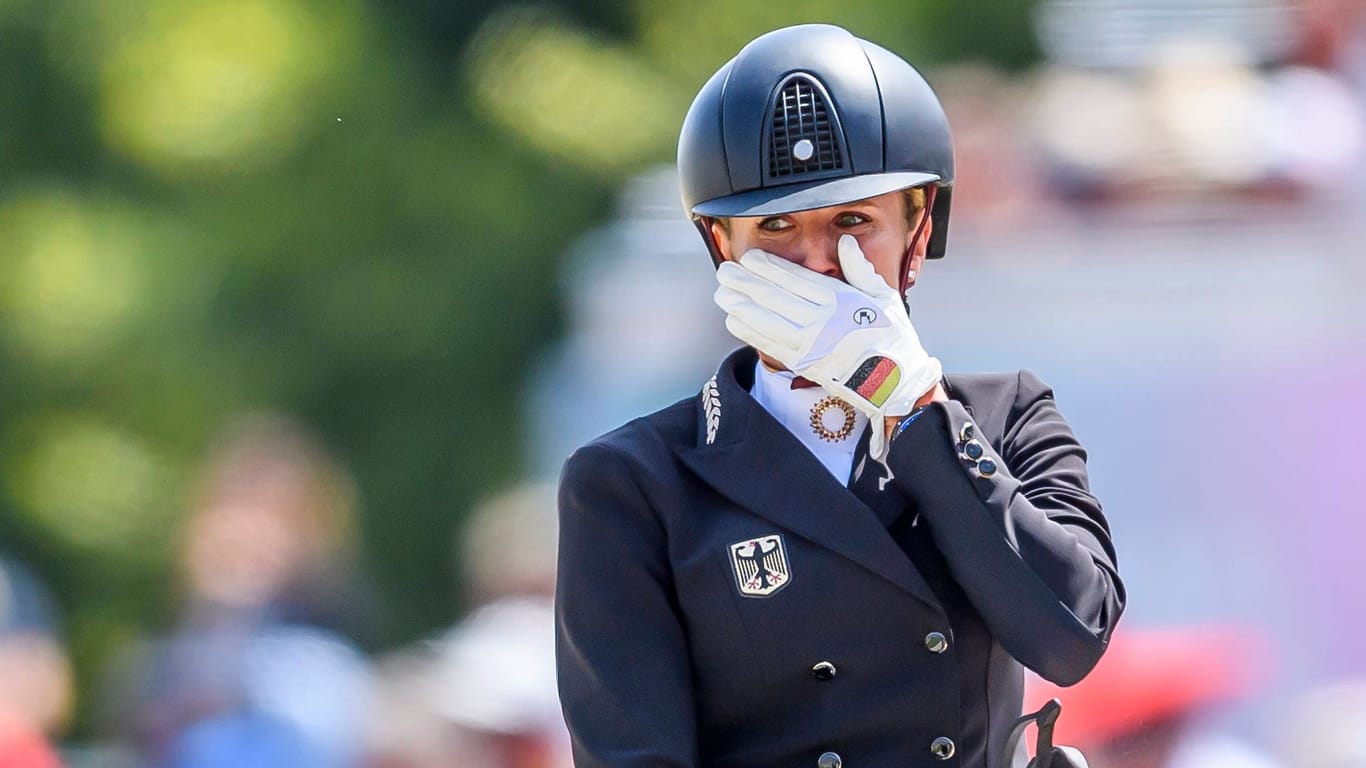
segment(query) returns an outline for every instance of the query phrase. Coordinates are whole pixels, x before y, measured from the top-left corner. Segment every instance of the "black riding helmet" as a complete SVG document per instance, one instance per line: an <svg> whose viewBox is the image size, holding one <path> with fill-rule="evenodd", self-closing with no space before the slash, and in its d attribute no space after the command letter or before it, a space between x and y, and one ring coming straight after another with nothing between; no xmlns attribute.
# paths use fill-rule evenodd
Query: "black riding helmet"
<svg viewBox="0 0 1366 768"><path fill-rule="evenodd" d="M782 28L754 39L710 78L698 94L685 117L679 141L678 162L684 207L697 225L715 261L721 259L709 229L713 217L775 215L841 204L911 187L927 186L933 224L927 258L944 256L954 174L952 139L942 106L922 75L902 58L837 26L813 24Z"/></svg>

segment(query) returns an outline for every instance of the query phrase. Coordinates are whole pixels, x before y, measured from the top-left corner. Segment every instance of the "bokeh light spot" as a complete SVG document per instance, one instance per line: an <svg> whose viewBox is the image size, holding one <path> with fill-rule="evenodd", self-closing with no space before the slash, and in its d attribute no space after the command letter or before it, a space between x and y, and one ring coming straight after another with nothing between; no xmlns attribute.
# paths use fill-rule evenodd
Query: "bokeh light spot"
<svg viewBox="0 0 1366 768"><path fill-rule="evenodd" d="M231 2L166 3L150 10L145 24L131 27L101 64L102 130L110 146L163 173L194 172L216 167L235 170L267 164L292 148L315 105L311 102L332 62L339 57L338 43L322 20L292 0L238 0Z"/></svg>
<svg viewBox="0 0 1366 768"><path fill-rule="evenodd" d="M535 147L584 169L610 176L655 156L666 156L689 100L670 81L652 70L647 62L624 47L610 44L557 22L540 12L519 8L499 14L486 23L471 46L468 64L476 101L487 115Z"/></svg>
<svg viewBox="0 0 1366 768"><path fill-rule="evenodd" d="M59 192L23 197L0 208L0 242L5 244L6 257L0 260L0 319L4 319L3 330L36 358L55 359L91 354L107 345L130 320L145 292L146 280L139 258L138 236L135 225L113 211L102 210Z"/></svg>
<svg viewBox="0 0 1366 768"><path fill-rule="evenodd" d="M175 485L164 462L139 437L73 413L37 417L6 437L8 459L5 463L5 484L16 507L32 521L66 543L85 550L143 560L163 552L164 546L149 547L147 542L165 542L171 508L167 490Z"/></svg>
<svg viewBox="0 0 1366 768"><path fill-rule="evenodd" d="M823 0L788 0L782 4L760 0L699 0L689 3L662 3L637 0L635 10L640 45L658 66L683 78L695 92L712 73L755 37L784 26L805 23L829 23L843 26L857 34L898 49L905 47L904 35L908 19L918 13L914 3L892 2L875 2L832 4Z"/></svg>

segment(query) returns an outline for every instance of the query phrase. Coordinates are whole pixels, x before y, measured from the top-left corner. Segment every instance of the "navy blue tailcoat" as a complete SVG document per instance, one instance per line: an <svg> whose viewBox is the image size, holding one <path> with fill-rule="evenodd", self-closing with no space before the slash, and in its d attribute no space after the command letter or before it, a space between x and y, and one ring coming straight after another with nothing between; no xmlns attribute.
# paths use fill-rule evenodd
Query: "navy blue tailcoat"
<svg viewBox="0 0 1366 768"><path fill-rule="evenodd" d="M1007 729L1022 710L1022 666L1064 686L1080 680L1100 660L1125 598L1107 523L1088 485L1085 453L1055 405L1051 390L1030 372L945 376L950 402L933 404L893 440L885 467L859 454L848 486L837 481L802 444L750 397L756 353L747 347L731 355L700 394L623 426L578 450L565 464L560 487L561 543L556 609L559 687L577 764L582 767L934 767L1002 768ZM987 476L959 450L965 423L998 469Z"/></svg>

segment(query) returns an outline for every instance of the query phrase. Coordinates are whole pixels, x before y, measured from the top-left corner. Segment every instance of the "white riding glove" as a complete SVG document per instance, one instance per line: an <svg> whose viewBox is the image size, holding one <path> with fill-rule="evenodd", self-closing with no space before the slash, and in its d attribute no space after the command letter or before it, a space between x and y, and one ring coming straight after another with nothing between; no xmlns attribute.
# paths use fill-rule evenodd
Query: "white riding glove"
<svg viewBox="0 0 1366 768"><path fill-rule="evenodd" d="M868 262L853 235L843 235L838 242L838 255L845 283L755 248L745 253L738 263L728 261L720 266L715 301L727 314L726 327L734 336L774 358L795 373L809 379L868 415L872 422L870 453L877 461L885 461L887 447L883 419L909 414L918 398L937 384L943 372L939 361L925 352L897 291L890 287Z"/></svg>

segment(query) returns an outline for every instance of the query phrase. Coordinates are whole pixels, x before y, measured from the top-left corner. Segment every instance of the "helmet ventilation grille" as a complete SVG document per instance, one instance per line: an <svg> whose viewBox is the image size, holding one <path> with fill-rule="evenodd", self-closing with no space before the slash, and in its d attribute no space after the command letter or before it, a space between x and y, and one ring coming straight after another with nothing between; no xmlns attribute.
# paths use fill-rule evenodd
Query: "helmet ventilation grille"
<svg viewBox="0 0 1366 768"><path fill-rule="evenodd" d="M840 169L844 167L843 153L824 93L812 80L798 75L789 78L774 101L769 146L768 177L783 177L812 172Z"/></svg>

